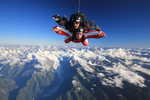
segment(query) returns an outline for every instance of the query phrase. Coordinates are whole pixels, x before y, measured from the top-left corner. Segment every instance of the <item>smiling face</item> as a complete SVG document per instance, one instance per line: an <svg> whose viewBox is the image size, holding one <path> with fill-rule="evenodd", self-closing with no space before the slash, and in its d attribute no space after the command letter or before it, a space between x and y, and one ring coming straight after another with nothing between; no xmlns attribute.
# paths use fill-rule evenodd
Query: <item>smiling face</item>
<svg viewBox="0 0 150 100"><path fill-rule="evenodd" d="M80 22L73 22L73 25L74 29L79 29L80 27ZM82 39L82 33L80 32L81 33L77 33L76 36L77 39Z"/></svg>
<svg viewBox="0 0 150 100"><path fill-rule="evenodd" d="M78 22L74 22L73 25L74 29L78 29L80 25L80 23Z"/></svg>
<svg viewBox="0 0 150 100"><path fill-rule="evenodd" d="M76 33L76 38L80 40L81 39L82 39L83 34L82 33L78 33L77 35Z"/></svg>

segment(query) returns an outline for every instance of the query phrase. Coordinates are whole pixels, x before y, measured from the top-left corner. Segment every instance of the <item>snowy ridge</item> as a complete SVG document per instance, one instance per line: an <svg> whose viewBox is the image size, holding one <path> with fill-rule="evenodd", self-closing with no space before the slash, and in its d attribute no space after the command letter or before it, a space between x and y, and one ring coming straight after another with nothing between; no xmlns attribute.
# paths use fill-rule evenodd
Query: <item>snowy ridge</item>
<svg viewBox="0 0 150 100"><path fill-rule="evenodd" d="M86 72L93 73L91 74L96 75L95 77L101 80L100 82L104 85L106 85L114 87L118 87L122 88L124 84L124 81L137 86L142 87L146 87L145 83L144 85L145 80L143 76L142 76L137 72L145 73L143 74L150 75L150 68L144 67L146 66L150 66L150 52L148 49L143 51L147 51L143 54L142 51L144 50L140 49L139 50L125 49L120 48L118 49L114 48L112 49L92 48L62 48L42 47L44 48L38 47L24 47L14 48L4 47L0 47L0 64L4 65L8 65L12 67L21 67L28 62L32 60L35 60L39 63L34 65L34 67L39 69L42 71L54 70L54 71L58 69L58 67L63 67L60 65L60 61L62 61L66 58L67 58L71 61L67 62L70 63L71 67L76 67L75 65L79 66L80 64L80 68L84 70ZM83 75L82 71L79 71L79 74ZM98 68L102 70L97 71ZM1 70L3 66L1 66L0 69ZM75 84L75 82L72 83Z"/></svg>

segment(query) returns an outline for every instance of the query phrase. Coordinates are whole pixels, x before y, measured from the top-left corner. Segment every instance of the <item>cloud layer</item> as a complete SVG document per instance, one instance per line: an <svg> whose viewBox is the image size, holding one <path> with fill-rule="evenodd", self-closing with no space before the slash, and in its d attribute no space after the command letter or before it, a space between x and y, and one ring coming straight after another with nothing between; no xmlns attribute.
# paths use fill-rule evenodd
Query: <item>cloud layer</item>
<svg viewBox="0 0 150 100"><path fill-rule="evenodd" d="M64 48L58 47L29 47L24 46L22 47L0 47L0 70L7 65L8 65L13 68L16 67L25 67L24 65L29 62L33 60L35 60L39 63L34 64L34 68L40 69L42 72L50 70L57 71L59 72L58 68L63 66L59 63L65 59L69 59L68 62L70 65L70 67L78 67L80 70L77 72L84 77L84 73L81 71L84 71L90 73L96 78L100 80L99 82L103 85L122 88L125 82L141 87L146 87L145 83L144 85L146 79L139 73L142 73L148 75L150 75L150 68L146 66L150 66L150 51L147 49L131 49L115 48L111 49L95 48L72 48L62 47ZM77 82L73 80L73 84L76 86Z"/></svg>

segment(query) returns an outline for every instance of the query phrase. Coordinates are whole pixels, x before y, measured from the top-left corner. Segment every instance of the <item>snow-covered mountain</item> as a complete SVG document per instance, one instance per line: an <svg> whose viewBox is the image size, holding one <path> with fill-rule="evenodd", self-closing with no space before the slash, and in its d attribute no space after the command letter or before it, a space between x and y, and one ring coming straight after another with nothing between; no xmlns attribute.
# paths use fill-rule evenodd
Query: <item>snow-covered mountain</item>
<svg viewBox="0 0 150 100"><path fill-rule="evenodd" d="M64 47L57 47L51 46L47 47L33 46L0 46L0 100L136 100L149 100L150 96L150 49L134 49L112 48L86 48Z"/></svg>

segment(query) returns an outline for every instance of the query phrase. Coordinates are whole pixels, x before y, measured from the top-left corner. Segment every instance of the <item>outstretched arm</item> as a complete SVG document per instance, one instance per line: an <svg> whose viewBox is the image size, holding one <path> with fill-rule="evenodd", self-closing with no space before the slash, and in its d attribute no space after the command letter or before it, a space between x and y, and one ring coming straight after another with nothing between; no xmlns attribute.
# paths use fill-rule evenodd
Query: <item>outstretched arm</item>
<svg viewBox="0 0 150 100"><path fill-rule="evenodd" d="M93 30L89 30L84 32L85 34L90 33L97 33L94 35L87 35L86 38L100 38L105 37L105 33L102 31L101 30L99 27L97 27Z"/></svg>
<svg viewBox="0 0 150 100"><path fill-rule="evenodd" d="M62 26L66 27L68 23L68 19L66 17L62 17L58 15L55 15L51 17L56 21L56 23Z"/></svg>
<svg viewBox="0 0 150 100"><path fill-rule="evenodd" d="M65 37L70 37L71 35L70 34L63 31L63 29L57 26L55 26L54 28L53 26L53 31L60 35L67 36Z"/></svg>
<svg viewBox="0 0 150 100"><path fill-rule="evenodd" d="M84 33L89 34L87 33L100 32L101 30L102 29L98 26L94 25L92 26L88 27L90 28L85 29Z"/></svg>
<svg viewBox="0 0 150 100"><path fill-rule="evenodd" d="M105 32L101 31L97 34L95 35L88 35L84 37L86 38L101 38L105 37Z"/></svg>

